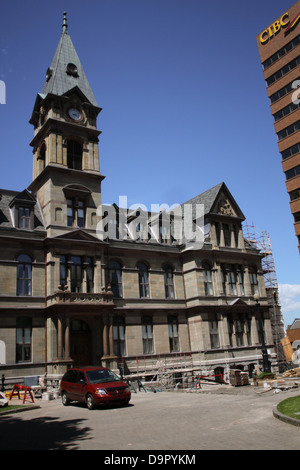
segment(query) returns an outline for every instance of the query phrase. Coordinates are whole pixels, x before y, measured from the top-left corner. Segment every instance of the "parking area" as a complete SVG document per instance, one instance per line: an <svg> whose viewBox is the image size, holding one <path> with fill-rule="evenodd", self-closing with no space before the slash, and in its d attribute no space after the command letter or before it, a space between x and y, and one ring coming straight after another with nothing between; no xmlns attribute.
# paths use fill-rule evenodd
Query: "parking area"
<svg viewBox="0 0 300 470"><path fill-rule="evenodd" d="M132 393L131 405L124 407L107 407L90 411L85 406L74 403L66 407L62 406L60 399L50 401L38 400L40 408L0 417L0 449L87 450L105 450L106 456L111 451L161 450L184 451L236 449L234 450L253 450L257 449L272 450L299 450L300 436L300 428L281 422L273 416L272 410L276 404L288 397L299 395L299 389L276 393L272 391L258 394L251 386L233 389L232 393L170 392L146 392Z"/></svg>

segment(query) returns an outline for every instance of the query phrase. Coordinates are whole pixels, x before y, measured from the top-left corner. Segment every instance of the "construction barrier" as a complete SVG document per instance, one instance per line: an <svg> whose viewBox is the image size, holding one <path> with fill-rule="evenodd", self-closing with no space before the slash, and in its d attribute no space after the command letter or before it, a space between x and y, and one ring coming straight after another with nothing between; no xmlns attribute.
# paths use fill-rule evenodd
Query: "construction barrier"
<svg viewBox="0 0 300 470"><path fill-rule="evenodd" d="M26 396L28 393L31 400L33 404L34 402L34 398L30 387L28 386L21 385L17 384L14 384L9 400L11 400L13 396L17 395L19 399L21 399L20 395L20 391L24 391L25 392L23 398L23 404L24 404L26 400ZM27 401L29 399L28 397Z"/></svg>

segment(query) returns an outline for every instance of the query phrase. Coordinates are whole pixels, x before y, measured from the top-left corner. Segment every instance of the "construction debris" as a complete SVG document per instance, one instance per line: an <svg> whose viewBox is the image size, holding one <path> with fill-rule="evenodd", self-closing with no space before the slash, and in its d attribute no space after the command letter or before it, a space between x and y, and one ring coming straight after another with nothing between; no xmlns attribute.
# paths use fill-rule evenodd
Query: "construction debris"
<svg viewBox="0 0 300 470"><path fill-rule="evenodd" d="M291 369L287 371L282 374L282 377L300 377L300 367L296 367L298 368Z"/></svg>
<svg viewBox="0 0 300 470"><path fill-rule="evenodd" d="M230 372L230 384L234 386L238 386L249 385L249 374L246 372L242 372L241 370L237 369L231 369Z"/></svg>

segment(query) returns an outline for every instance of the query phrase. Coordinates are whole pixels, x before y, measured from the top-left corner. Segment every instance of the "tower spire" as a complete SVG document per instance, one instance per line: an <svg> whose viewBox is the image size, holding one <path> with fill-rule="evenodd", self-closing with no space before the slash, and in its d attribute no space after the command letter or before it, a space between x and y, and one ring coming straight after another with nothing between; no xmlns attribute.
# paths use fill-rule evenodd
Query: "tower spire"
<svg viewBox="0 0 300 470"><path fill-rule="evenodd" d="M43 87L42 92L43 95L50 93L61 96L76 87L82 92L90 103L95 106L98 107L96 100L89 84L81 63L68 32L67 17L67 12L63 12L63 16L62 33L54 56L47 72L46 80Z"/></svg>
<svg viewBox="0 0 300 470"><path fill-rule="evenodd" d="M67 12L64 12L63 15L63 22L62 29L63 33L68 31L67 18Z"/></svg>

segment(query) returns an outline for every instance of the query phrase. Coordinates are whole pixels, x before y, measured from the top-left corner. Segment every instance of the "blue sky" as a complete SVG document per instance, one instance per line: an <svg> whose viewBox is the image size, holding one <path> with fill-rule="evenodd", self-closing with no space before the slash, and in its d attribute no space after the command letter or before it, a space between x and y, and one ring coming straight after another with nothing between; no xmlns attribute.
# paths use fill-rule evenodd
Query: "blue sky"
<svg viewBox="0 0 300 470"><path fill-rule="evenodd" d="M0 105L1 136L0 145L1 159L0 188L22 190L30 184L32 173L32 152L29 143L33 137L33 129L29 122L37 92L42 90L47 68L50 64L60 37L63 11L68 11L69 32L99 105L103 108L98 120L98 128L102 130L100 141L100 170L106 176L102 188L103 203L118 203L119 195L127 195L129 205L140 202L150 209L151 204L174 204L184 202L222 181L227 185L251 225L270 233L286 326L300 315L300 300L299 255L280 156L255 37L295 2L281 0L253 0L247 3L236 0L206 2L199 0L71 0L46 2L34 0L12 0L1 4L0 27L0 79L6 83L6 105Z"/></svg>

